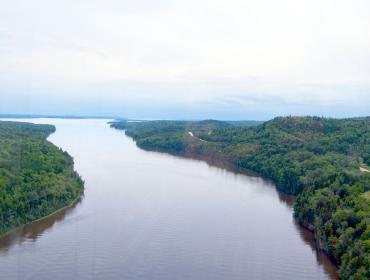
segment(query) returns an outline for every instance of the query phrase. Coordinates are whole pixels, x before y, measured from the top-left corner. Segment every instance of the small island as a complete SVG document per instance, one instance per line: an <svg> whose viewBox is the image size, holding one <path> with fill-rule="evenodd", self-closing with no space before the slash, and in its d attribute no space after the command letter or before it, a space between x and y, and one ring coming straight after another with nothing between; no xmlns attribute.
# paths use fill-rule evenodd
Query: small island
<svg viewBox="0 0 370 280"><path fill-rule="evenodd" d="M111 123L111 127L124 130L126 134L134 139L139 147L148 150L164 152L181 156L194 157L210 161L215 160L226 162L238 168L250 170L274 181L278 190L290 194L297 195L294 210L295 217L300 224L313 232L318 248L325 251L339 268L339 274L342 279L370 279L370 205L369 197L370 183L370 173L363 170L370 170L370 117L345 119L337 119L314 117L278 117L265 123L242 122L227 122L210 120L204 121L119 121Z"/></svg>
<svg viewBox="0 0 370 280"><path fill-rule="evenodd" d="M79 175L74 171L74 162L70 155L46 140L49 135L55 131L55 127L51 125L41 125L28 123L0 121L0 235L3 235L13 229L20 226L42 218L72 204L79 199L83 191L83 182Z"/></svg>

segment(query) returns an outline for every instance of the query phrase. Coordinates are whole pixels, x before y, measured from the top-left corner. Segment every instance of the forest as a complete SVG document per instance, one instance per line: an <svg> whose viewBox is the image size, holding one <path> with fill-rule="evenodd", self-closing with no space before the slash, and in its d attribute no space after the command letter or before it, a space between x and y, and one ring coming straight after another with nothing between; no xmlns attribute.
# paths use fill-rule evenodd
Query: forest
<svg viewBox="0 0 370 280"><path fill-rule="evenodd" d="M5 233L14 228L46 216L62 208L71 204L79 198L83 191L83 182L79 175L74 171L74 164L71 156L46 140L49 135L55 131L55 127L51 125L39 125L27 123L0 121L0 235Z"/></svg>
<svg viewBox="0 0 370 280"><path fill-rule="evenodd" d="M195 157L202 159L216 159L230 163L236 167L253 171L274 181L279 191L297 196L294 208L294 216L300 224L313 232L318 248L326 252L338 267L341 279L370 279L370 131L370 117L343 119L337 119L314 117L290 117L278 117L264 123L252 122L226 122L210 120L202 121L147 121L137 122L119 121L111 123L112 128L125 130L126 134L134 139L137 145L143 149L170 153L175 155Z"/></svg>

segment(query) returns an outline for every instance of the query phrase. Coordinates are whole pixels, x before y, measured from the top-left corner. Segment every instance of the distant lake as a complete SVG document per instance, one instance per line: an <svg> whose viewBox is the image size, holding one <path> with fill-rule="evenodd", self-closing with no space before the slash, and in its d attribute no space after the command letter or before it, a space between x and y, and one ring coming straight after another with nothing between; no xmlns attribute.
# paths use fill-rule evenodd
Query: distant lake
<svg viewBox="0 0 370 280"><path fill-rule="evenodd" d="M5 279L166 279L213 279L336 279L335 268L325 255L316 251L311 234L297 225L292 216L292 198L278 193L273 184L259 177L234 173L196 160L180 158L164 154L144 151L136 147L135 143L122 132L109 128L106 120L80 119L76 120L62 119L31 119L23 121L55 124L57 130L48 140L74 156L75 168L85 181L85 194L77 204L48 218L23 227L0 239L0 278Z"/></svg>

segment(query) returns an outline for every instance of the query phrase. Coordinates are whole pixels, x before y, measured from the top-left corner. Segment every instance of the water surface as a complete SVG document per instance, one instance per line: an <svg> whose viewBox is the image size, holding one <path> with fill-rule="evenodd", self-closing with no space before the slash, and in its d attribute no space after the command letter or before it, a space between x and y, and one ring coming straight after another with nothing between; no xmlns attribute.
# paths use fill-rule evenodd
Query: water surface
<svg viewBox="0 0 370 280"><path fill-rule="evenodd" d="M85 181L85 194L77 204L48 218L23 227L0 239L0 274L3 279L204 279L326 279L335 278L335 270L326 256L316 251L310 234L296 225L292 217L291 201L277 192L273 184L261 178L234 173L199 161L179 158L163 154L140 150L130 138L126 137L122 131L111 129L104 120L32 119L29 122L56 124L57 131L49 137L50 141L67 151L74 157L76 169Z"/></svg>

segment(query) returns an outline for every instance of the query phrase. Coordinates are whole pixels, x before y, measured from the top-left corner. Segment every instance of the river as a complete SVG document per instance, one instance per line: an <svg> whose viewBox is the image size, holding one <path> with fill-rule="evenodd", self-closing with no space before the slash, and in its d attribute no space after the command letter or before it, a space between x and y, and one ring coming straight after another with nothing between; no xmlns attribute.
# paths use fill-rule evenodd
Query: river
<svg viewBox="0 0 370 280"><path fill-rule="evenodd" d="M56 125L57 131L49 137L49 141L60 147L74 157L75 168L85 181L85 193L77 204L45 219L25 226L0 239L0 279L170 279L336 279L335 269L326 256L315 249L311 234L294 223L291 199L277 192L273 184L259 177L236 173L195 160L180 158L164 154L144 151L136 147L135 143L122 132L108 127L107 120L31 119L26 121L37 123L50 123Z"/></svg>

